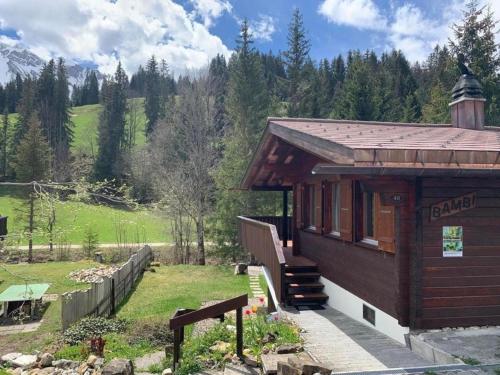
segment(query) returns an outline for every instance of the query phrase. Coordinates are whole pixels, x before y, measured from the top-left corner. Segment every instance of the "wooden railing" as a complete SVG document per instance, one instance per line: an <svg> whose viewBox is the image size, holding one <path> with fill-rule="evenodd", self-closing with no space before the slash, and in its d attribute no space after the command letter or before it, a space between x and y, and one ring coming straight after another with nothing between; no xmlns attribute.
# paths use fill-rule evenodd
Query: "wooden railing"
<svg viewBox="0 0 500 375"><path fill-rule="evenodd" d="M285 219L287 228L286 233L286 239L283 234L284 230L283 221L283 216L248 216L248 218L252 219L266 223L273 224L276 228L280 240L292 240L292 235L293 231L292 224L293 222L290 216Z"/></svg>
<svg viewBox="0 0 500 375"><path fill-rule="evenodd" d="M275 225L262 222L248 217L238 216L239 224L240 242L241 246L255 256L256 259L267 267L271 275L272 280L275 293L279 303L285 303L284 277L285 269L285 259L281 242Z"/></svg>

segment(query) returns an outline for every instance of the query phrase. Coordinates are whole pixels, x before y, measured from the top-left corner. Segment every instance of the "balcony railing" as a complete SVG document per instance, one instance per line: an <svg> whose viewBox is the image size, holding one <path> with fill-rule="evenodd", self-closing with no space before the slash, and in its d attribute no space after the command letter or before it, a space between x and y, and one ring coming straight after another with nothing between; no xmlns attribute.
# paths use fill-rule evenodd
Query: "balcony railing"
<svg viewBox="0 0 500 375"><path fill-rule="evenodd" d="M277 226L273 224L257 220L254 218L239 216L239 221L240 245L254 255L257 260L266 266L270 273L275 293L279 303L285 303L284 274L285 276L285 258L281 241L278 233Z"/></svg>
<svg viewBox="0 0 500 375"><path fill-rule="evenodd" d="M288 217L284 220L286 220L286 228L284 227L283 222L283 216L249 216L248 218L262 222L274 225L276 228L279 237L281 241L288 240L288 241L292 240L292 235L293 231L292 226L292 217ZM284 231L286 231L285 235L286 235L284 239Z"/></svg>

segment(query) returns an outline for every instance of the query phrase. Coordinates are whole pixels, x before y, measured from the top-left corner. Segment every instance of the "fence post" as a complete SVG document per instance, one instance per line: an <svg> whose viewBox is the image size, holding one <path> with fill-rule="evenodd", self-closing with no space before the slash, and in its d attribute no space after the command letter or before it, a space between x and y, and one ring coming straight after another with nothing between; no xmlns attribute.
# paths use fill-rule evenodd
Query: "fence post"
<svg viewBox="0 0 500 375"><path fill-rule="evenodd" d="M237 353L236 353L239 358L243 358L243 324L242 307L238 307L236 311L236 329L237 349Z"/></svg>
<svg viewBox="0 0 500 375"><path fill-rule="evenodd" d="M114 315L116 311L115 300L115 282L114 278L111 278L111 315Z"/></svg>

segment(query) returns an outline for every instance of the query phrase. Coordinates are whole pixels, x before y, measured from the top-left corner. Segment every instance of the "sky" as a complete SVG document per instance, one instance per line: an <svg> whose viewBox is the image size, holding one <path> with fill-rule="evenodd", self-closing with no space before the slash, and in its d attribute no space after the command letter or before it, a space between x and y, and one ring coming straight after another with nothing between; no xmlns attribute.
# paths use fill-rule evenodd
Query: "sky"
<svg viewBox="0 0 500 375"><path fill-rule="evenodd" d="M436 44L444 44L452 34L450 26L461 18L466 0L210 0L0 0L0 42L11 45L22 45L44 59L61 56L70 61L97 66L101 72L110 74L114 71L119 59L129 73L133 72L152 55L165 59L175 74L202 68L218 53L229 56L234 50L239 29L243 19L247 18L255 41L254 45L258 50L278 52L286 49L288 25L293 11L297 8L302 12L307 35L311 42L311 57L317 61L322 58L330 59L351 49L374 49L378 54L395 48L402 50L411 62L423 61ZM495 18L500 20L500 0L480 0L481 4L489 4L495 13Z"/></svg>

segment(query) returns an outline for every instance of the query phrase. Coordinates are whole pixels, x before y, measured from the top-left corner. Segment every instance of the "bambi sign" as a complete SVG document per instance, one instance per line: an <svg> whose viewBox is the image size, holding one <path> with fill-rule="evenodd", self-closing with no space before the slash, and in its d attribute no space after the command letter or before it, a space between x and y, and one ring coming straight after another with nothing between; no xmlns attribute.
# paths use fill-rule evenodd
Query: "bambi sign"
<svg viewBox="0 0 500 375"><path fill-rule="evenodd" d="M450 216L476 207L476 193L472 192L465 195L440 202L431 206L430 215L430 220L433 221L443 217Z"/></svg>

